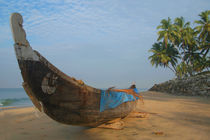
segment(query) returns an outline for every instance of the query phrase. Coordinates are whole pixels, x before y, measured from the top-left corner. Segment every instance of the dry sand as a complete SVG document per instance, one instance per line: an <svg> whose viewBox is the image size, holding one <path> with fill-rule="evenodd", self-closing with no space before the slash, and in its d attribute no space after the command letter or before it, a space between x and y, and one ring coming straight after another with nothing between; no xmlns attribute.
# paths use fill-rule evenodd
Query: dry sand
<svg viewBox="0 0 210 140"><path fill-rule="evenodd" d="M124 118L125 125L124 129L120 130L107 129L99 128L93 128L77 126L71 126L58 123L52 120L45 115L37 111L34 107L11 109L6 110L0 109L0 140L49 140L71 140L83 139L88 140L88 139L105 140L120 139L139 140L161 139L180 140L198 140L200 139L205 140L210 139L210 98L202 97L196 97L176 96L162 93L154 92L144 92L143 94L145 98L145 103L143 106L140 102L136 111L146 112L150 113L148 118ZM160 135L154 133L156 132Z"/></svg>

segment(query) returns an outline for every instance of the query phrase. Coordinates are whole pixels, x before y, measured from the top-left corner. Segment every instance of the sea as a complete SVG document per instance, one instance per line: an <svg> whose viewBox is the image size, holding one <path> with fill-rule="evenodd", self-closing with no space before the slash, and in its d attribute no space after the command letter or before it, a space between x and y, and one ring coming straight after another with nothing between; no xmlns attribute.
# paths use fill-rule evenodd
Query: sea
<svg viewBox="0 0 210 140"><path fill-rule="evenodd" d="M23 88L0 88L0 108L3 107L24 107L33 106L32 102L31 101L27 95ZM140 92L146 91L149 89L145 88L141 88L137 90Z"/></svg>
<svg viewBox="0 0 210 140"><path fill-rule="evenodd" d="M31 101L27 95L23 88L0 88L0 107L24 107L33 106L32 102Z"/></svg>

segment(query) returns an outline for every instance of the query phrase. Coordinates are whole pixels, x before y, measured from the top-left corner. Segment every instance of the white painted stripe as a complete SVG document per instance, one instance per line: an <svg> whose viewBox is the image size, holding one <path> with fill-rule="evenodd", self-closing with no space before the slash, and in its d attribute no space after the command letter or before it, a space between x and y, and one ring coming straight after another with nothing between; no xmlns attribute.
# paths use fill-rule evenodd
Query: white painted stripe
<svg viewBox="0 0 210 140"><path fill-rule="evenodd" d="M16 54L17 59L20 60L28 60L39 61L39 58L32 48L29 46L20 46L16 44L14 46Z"/></svg>

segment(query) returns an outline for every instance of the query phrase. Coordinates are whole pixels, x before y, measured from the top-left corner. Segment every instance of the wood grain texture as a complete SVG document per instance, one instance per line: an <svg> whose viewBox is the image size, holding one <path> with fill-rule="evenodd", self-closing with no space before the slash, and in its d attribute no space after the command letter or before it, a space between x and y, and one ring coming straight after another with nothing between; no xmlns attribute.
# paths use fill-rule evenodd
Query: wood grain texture
<svg viewBox="0 0 210 140"><path fill-rule="evenodd" d="M44 112L53 119L57 121L62 123L74 125L93 126L97 126L108 121L118 118L122 118L127 116L136 106L136 101L127 102L120 105L114 109L105 110L104 112L100 112L100 90L86 85L86 84L81 85L77 80L66 75L60 71L42 57L41 61L22 60L18 60L21 71L23 77L24 83L27 83L28 87L31 90L25 91L37 100L37 102L41 102L43 106ZM42 82L44 78L48 73L57 77L55 84L56 89L54 93L50 94L43 92L42 87Z"/></svg>

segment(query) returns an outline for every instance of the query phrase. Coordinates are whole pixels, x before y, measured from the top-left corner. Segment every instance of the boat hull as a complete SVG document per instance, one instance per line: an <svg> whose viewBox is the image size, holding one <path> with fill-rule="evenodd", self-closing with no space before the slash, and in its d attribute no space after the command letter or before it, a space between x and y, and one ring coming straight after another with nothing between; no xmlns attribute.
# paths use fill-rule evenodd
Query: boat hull
<svg viewBox="0 0 210 140"><path fill-rule="evenodd" d="M40 61L28 60L18 60L24 82L23 86L34 104L41 111L45 112L48 116L57 121L62 123L74 125L91 126L95 127L108 121L118 118L124 118L134 109L136 105L136 101L126 102L113 109L109 109L102 112L100 112L100 106L101 90L90 87L84 84L79 83L75 78L69 77L56 68L50 63L46 59L36 52L40 59Z"/></svg>
<svg viewBox="0 0 210 140"><path fill-rule="evenodd" d="M119 118L124 118L135 108L137 101L131 101L123 103L116 107L112 109L108 109L104 111L100 112L101 90L92 87L87 85L82 81L69 76L62 72L49 62L41 55L36 51L32 49L29 43L26 38L26 34L24 30L22 25L23 21L22 16L18 13L13 13L10 20L13 37L15 44L14 46L16 55L21 72L23 80L23 86L26 92L35 106L42 112L46 113L49 117L61 123L73 125L92 126L94 127L114 119Z"/></svg>

